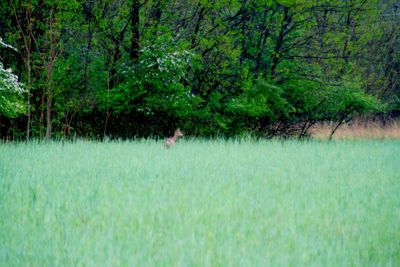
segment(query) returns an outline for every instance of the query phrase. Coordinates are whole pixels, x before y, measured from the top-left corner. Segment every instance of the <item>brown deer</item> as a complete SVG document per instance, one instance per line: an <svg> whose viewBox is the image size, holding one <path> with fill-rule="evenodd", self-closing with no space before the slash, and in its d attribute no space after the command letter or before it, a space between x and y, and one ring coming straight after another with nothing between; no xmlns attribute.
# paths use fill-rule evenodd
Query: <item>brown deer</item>
<svg viewBox="0 0 400 267"><path fill-rule="evenodd" d="M167 149L168 148L174 145L176 142L178 138L183 136L183 133L179 130L181 129L177 129L175 132L174 136L172 137L166 138L164 141L164 145Z"/></svg>

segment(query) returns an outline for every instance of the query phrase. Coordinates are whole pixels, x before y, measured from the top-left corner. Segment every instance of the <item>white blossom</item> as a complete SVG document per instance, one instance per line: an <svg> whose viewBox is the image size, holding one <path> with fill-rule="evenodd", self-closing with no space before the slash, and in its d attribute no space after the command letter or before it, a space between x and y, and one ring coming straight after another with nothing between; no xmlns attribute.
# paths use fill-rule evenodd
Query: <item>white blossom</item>
<svg viewBox="0 0 400 267"><path fill-rule="evenodd" d="M11 69L5 69L2 63L0 61L0 114L8 116L15 116L24 112L25 108L21 100L21 96L25 91L22 84L18 82L18 76L12 73Z"/></svg>
<svg viewBox="0 0 400 267"><path fill-rule="evenodd" d="M15 51L17 51L17 49L12 46L5 43L1 37L0 38L0 46L2 46L6 48L9 48Z"/></svg>

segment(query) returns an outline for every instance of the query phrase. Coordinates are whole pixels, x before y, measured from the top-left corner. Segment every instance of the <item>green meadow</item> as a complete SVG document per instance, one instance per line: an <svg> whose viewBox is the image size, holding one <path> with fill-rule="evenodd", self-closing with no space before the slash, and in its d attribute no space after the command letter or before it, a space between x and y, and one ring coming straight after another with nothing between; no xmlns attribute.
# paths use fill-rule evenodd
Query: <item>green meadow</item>
<svg viewBox="0 0 400 267"><path fill-rule="evenodd" d="M170 149L164 149L161 141L143 140L127 142L92 142L80 141L76 143L22 143L0 144L0 266L322 266L400 266L400 140L311 141L229 141L183 140Z"/></svg>

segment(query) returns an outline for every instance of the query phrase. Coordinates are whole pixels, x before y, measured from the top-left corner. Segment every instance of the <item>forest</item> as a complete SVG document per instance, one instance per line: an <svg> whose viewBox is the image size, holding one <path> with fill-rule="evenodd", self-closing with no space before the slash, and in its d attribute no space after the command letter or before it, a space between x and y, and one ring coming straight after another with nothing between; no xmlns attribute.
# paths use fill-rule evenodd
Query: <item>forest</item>
<svg viewBox="0 0 400 267"><path fill-rule="evenodd" d="M111 138L157 137L169 134L179 127L191 136L233 136L250 135L258 137L308 137L310 127L319 122L330 121L337 127L357 116L391 119L400 115L400 3L396 0L141 0L2 0L0 4L0 139L37 140L80 137L96 139Z"/></svg>

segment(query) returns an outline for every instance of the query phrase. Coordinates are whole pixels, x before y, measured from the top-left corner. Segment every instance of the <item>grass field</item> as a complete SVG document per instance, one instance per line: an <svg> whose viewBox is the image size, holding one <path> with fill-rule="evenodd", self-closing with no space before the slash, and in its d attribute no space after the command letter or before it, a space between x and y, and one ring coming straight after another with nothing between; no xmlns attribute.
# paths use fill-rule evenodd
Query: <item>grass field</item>
<svg viewBox="0 0 400 267"><path fill-rule="evenodd" d="M163 148L160 142L148 141L96 143L92 142L80 142L62 147L60 143L40 144L0 144L0 266L400 266L400 140L391 140L282 142L278 141L184 141L169 150Z"/></svg>

